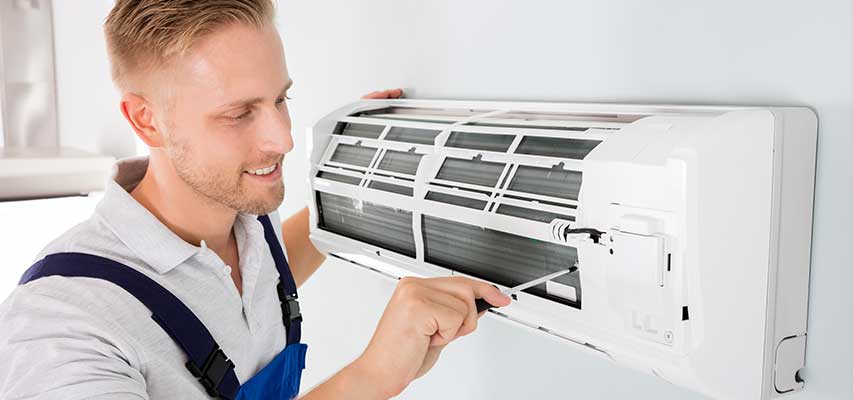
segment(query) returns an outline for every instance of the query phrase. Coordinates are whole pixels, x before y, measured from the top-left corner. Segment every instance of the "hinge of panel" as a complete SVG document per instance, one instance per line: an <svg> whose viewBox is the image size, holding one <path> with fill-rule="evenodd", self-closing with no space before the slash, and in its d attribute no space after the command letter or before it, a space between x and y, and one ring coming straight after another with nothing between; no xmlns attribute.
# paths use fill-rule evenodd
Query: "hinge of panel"
<svg viewBox="0 0 853 400"><path fill-rule="evenodd" d="M801 335L786 337L776 346L776 354L774 368L774 386L777 393L786 393L801 390L804 385L804 381L800 375L800 371L804 368L805 356L806 334Z"/></svg>

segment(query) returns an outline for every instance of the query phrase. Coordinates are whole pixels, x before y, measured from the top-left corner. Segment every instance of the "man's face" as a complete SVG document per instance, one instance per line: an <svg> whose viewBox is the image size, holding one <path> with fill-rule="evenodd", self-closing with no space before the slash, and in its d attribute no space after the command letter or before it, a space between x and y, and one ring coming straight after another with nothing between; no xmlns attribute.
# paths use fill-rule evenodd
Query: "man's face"
<svg viewBox="0 0 853 400"><path fill-rule="evenodd" d="M266 214L278 208L284 196L281 166L284 155L292 149L291 123L286 102L286 93L292 82L288 76L280 37L272 25L261 29L235 24L212 34L201 41L184 57L176 61L170 71L170 86L166 88L165 123L161 128L164 132L164 151L178 176L198 193L232 209L253 214Z"/></svg>

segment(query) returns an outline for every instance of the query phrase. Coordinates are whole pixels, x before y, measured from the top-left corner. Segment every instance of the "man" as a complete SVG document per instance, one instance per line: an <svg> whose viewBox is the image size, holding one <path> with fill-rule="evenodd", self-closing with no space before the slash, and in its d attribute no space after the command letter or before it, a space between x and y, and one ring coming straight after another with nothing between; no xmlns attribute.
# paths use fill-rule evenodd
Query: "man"
<svg viewBox="0 0 853 400"><path fill-rule="evenodd" d="M325 259L308 239L308 212L306 208L278 226L276 211L285 194L280 172L283 158L293 148L286 98L290 84L281 41L274 25L272 0L118 0L106 21L105 32L115 83L122 93L120 109L136 135L150 148L150 156L120 161L93 216L49 244L13 294L0 307L0 399L158 398L199 399L222 393L224 379L232 375L237 398L294 397L304 360L287 354L299 320L291 305L296 293L277 288L277 282L303 284ZM360 357L305 395L306 399L379 399L393 397L434 365L444 345L476 329L475 297L501 307L510 301L491 285L465 278L405 279L400 281L368 346ZM215 345L207 358L195 363L190 350L205 334ZM168 313L184 305L188 321L169 320ZM394 97L402 94L398 90L372 93L373 97ZM279 388L284 378L296 381L290 389ZM104 277L121 270L125 281ZM191 320L199 322L196 330L184 332ZM287 246L285 261L279 238Z"/></svg>

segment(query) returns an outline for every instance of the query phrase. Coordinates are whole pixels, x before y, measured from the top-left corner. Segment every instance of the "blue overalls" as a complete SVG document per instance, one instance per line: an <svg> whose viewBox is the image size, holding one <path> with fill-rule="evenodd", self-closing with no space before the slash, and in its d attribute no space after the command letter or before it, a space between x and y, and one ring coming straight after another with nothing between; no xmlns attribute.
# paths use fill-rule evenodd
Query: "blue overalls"
<svg viewBox="0 0 853 400"><path fill-rule="evenodd" d="M140 301L152 312L152 318L177 344L187 355L186 368L197 378L210 396L230 400L275 399L292 399L298 395L302 371L305 366L307 345L300 343L302 318L294 279L269 217L264 215L257 217L264 227L264 235L279 273L277 288L282 310L283 322L287 332L287 345L268 365L241 386L234 372L234 365L220 348L208 330L184 303L167 290L140 272L110 259L83 253L58 253L49 255L36 263L26 271L18 284L23 284L47 276L85 277L103 279L121 287Z"/></svg>

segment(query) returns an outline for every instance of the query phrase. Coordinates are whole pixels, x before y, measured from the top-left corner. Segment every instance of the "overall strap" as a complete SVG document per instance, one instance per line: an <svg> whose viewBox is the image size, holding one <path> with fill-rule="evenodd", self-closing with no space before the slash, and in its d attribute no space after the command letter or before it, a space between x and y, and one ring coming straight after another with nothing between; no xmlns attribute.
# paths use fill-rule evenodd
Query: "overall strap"
<svg viewBox="0 0 853 400"><path fill-rule="evenodd" d="M279 282L277 286L278 295L280 300L284 324L287 332L287 344L299 343L301 339L301 327L302 317L298 301L298 297L296 285L288 263L276 233L270 219L267 215L259 215L258 220L263 224L264 235L279 273Z"/></svg>
<svg viewBox="0 0 853 400"><path fill-rule="evenodd" d="M170 292L142 273L110 259L83 253L59 253L48 255L28 269L20 280L19 285L47 276L84 277L106 280L122 288L141 302L152 312L152 318L177 344L186 354L189 360L186 364L187 369L197 378L212 397L219 398L233 399L239 388L240 384L233 370L234 364L228 359L205 326L181 301Z"/></svg>

